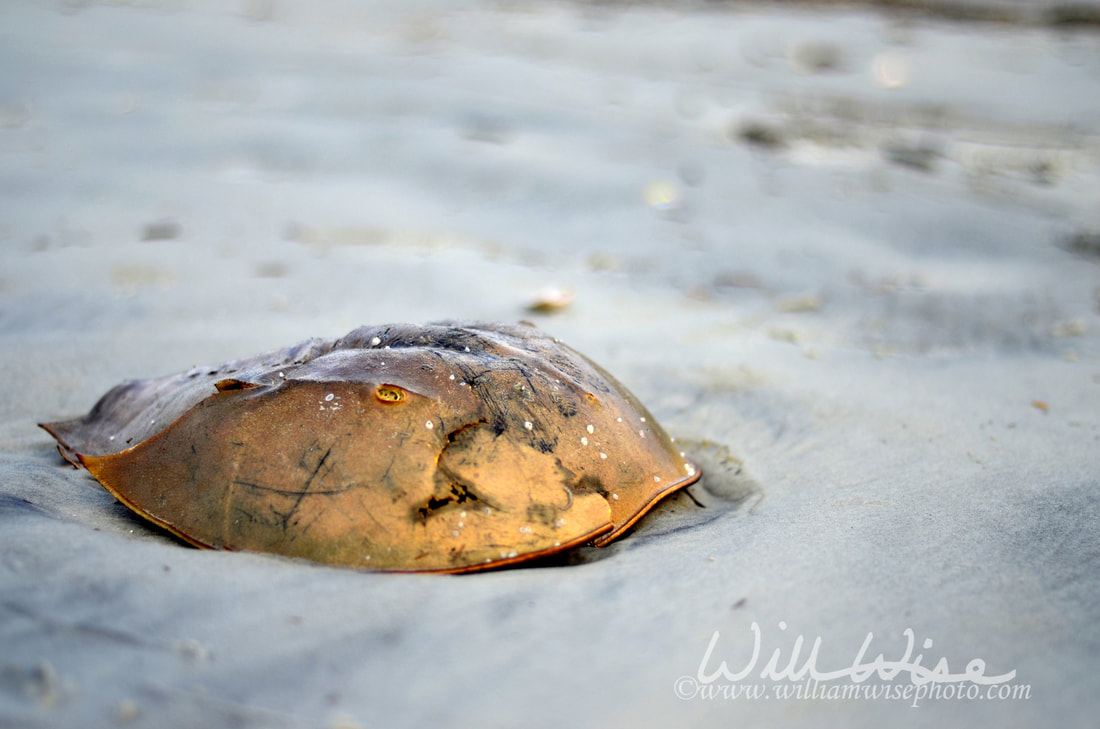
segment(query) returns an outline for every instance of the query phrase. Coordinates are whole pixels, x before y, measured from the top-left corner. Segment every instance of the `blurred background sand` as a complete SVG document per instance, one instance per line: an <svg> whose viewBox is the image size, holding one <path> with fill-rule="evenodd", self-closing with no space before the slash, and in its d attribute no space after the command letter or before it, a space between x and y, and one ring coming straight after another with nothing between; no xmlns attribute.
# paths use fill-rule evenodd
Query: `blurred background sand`
<svg viewBox="0 0 1100 729"><path fill-rule="evenodd" d="M1100 5L1050 2L834 3L198 2L7 2L0 6L0 568L0 722L5 726L621 726L857 726L1094 724L1100 649L1100 454ZM369 324L444 318L528 319L594 358L632 389L707 470L694 495L674 497L609 550L580 549L570 564L451 578L362 574L253 555L196 552L134 518L84 474L64 467L38 422L82 413L119 380L167 374ZM752 622L762 627L766 655L821 636L821 668L849 665L869 631L877 653L900 657L910 627L929 667L944 657L957 672L975 657L1030 688L1030 699L999 701L734 700L677 697L676 679L695 674L714 630L731 668L749 655ZM529 305L564 293L567 304L546 314Z"/></svg>

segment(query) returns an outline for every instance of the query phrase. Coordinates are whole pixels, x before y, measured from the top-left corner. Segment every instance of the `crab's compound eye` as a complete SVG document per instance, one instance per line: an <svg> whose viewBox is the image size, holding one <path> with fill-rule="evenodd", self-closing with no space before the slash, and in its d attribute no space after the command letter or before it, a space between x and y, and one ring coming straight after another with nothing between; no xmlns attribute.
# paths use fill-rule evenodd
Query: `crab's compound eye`
<svg viewBox="0 0 1100 729"><path fill-rule="evenodd" d="M378 400L387 404L399 403L405 400L407 394L405 390L399 387L392 385L381 385L375 390L375 395Z"/></svg>

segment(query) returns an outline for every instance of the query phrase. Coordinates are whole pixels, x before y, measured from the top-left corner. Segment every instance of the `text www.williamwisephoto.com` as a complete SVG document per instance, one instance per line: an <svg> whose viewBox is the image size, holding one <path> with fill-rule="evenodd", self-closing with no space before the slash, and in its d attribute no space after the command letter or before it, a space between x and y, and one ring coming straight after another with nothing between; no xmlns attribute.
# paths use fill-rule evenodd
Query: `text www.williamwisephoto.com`
<svg viewBox="0 0 1100 729"><path fill-rule="evenodd" d="M776 647L760 668L763 640L760 625L754 621L750 627L752 652L748 659L733 665L722 657L722 638L719 630L713 632L694 675L684 675L675 680L673 688L676 696L683 700L742 700L755 701L842 700L901 701L915 708L932 701L1030 700L1030 684L1014 683L1016 670L994 674L988 673L986 661L980 658L969 659L963 671L953 672L946 657L936 660L924 654L935 646L931 637L922 640L922 652L916 654L916 633L910 628L904 629L905 645L893 653L881 652L870 658L875 635L869 631L851 662L832 668L819 666L822 638L816 637L804 655L806 640L801 633L792 639L788 652ZM776 626L782 634L788 629L786 621L779 621ZM735 649L746 641L735 640L725 643Z"/></svg>

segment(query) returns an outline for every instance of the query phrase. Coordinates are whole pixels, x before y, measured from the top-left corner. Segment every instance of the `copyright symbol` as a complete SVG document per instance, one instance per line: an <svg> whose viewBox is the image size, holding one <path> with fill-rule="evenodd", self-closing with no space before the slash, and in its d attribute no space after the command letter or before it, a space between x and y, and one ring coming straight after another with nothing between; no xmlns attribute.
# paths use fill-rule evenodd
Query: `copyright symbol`
<svg viewBox="0 0 1100 729"><path fill-rule="evenodd" d="M682 676L675 681L674 686L674 691L677 697L683 700L689 700L694 698L698 693L700 688L697 680L691 676Z"/></svg>

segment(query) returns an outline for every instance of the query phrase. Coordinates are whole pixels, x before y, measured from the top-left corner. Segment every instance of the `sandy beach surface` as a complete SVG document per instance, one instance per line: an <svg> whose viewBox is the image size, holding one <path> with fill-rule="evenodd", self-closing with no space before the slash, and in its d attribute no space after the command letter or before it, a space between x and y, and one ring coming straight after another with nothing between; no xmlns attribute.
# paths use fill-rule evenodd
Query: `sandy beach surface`
<svg viewBox="0 0 1100 729"><path fill-rule="evenodd" d="M1055 4L987 3L1016 17L983 21L862 6L489 2L138 2L5 2L0 8L0 606L0 727L739 727L1096 726L1100 648L1100 35L1091 23L1050 23ZM705 472L702 482L665 502L609 548L583 547L553 564L460 576L375 574L256 554L195 550L131 514L86 474L65 464L38 422L83 414L118 381L165 375L371 324L449 319L529 320L588 355L629 386ZM553 287L573 293L573 303L549 315L526 308Z"/></svg>

